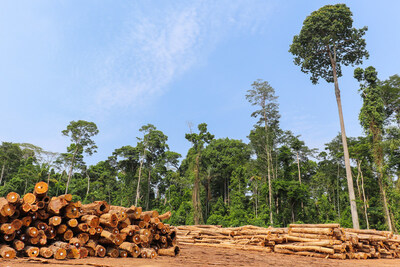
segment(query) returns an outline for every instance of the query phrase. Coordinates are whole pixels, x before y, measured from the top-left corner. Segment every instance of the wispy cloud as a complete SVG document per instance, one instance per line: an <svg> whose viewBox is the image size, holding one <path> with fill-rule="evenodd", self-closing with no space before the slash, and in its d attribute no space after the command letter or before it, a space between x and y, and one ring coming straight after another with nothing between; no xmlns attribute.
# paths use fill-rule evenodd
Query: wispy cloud
<svg viewBox="0 0 400 267"><path fill-rule="evenodd" d="M203 61L218 43L238 33L260 31L264 26L272 5L267 1L189 1L178 4L171 4L158 10L150 9L144 9L136 6L132 7L133 11L125 21L119 37L115 41L103 55L99 65L97 88L96 96L97 106L108 109L117 106L122 107L145 104L152 97L161 95L169 84L198 63Z"/></svg>

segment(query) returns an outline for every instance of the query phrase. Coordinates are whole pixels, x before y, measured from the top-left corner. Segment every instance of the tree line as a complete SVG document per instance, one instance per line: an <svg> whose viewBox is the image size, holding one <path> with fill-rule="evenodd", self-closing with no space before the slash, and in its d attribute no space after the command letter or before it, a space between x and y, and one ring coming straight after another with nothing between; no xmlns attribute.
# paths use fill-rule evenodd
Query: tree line
<svg viewBox="0 0 400 267"><path fill-rule="evenodd" d="M251 116L257 120L253 128L249 129L248 142L227 138L217 138L209 131L206 123L199 124L196 129L189 129L184 139L192 145L185 156L170 150L167 136L153 124L143 125L136 143L116 148L107 159L89 166L84 161L85 157L96 153L97 146L92 138L100 132L95 123L81 120L72 122L61 133L71 141L65 153L50 152L32 144L3 142L0 147L0 195L13 191L22 194L31 192L36 182L47 181L51 195L72 193L75 201L79 200L85 203L97 200L105 200L114 205L128 206L132 205L141 206L147 210L156 209L160 212L172 211L171 224L216 224L226 226L254 225L283 227L290 223L320 223L337 222L346 227L384 229L396 231L400 229L400 193L400 75L394 75L385 80L380 80L375 67L359 68L354 69L354 77L360 84L358 90L363 101L359 116L359 120L365 134L357 137L347 137L345 133L338 80L342 74L341 66L359 65L368 54L363 36L368 28L353 29L350 9L344 4L324 6L307 17L299 34L295 36L289 50L294 56L294 63L316 83L321 79L334 83L334 87L342 131L327 144L322 152L308 147L298 134L281 128L278 97L274 89L266 80L255 80L243 97L255 108Z"/></svg>

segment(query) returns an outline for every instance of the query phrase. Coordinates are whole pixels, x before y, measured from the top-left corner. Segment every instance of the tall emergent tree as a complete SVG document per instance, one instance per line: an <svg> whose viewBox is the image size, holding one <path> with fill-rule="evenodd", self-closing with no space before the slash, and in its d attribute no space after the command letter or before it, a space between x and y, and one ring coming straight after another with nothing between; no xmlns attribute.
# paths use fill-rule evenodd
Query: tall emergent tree
<svg viewBox="0 0 400 267"><path fill-rule="evenodd" d="M185 134L185 138L192 143L193 147L192 148L195 155L195 160L193 168L194 177L194 181L192 197L193 206L194 212L193 216L195 224L199 224L202 220L202 212L200 200L200 165L201 157L205 142L206 143L210 143L214 136L207 131L207 123L202 123L198 125L199 134L193 133Z"/></svg>
<svg viewBox="0 0 400 267"><path fill-rule="evenodd" d="M268 183L268 198L270 217L270 224L273 225L272 202L272 188L271 183L272 161L272 152L273 142L271 134L276 127L279 123L279 118L280 116L278 110L277 96L275 96L275 90L271 87L267 81L263 81L259 79L252 84L252 89L248 90L248 94L246 96L247 100L253 105L258 106L259 109L255 111L251 114L252 117L259 118L257 125L264 125L265 137L266 139L264 143L265 145L264 149L266 158L267 173Z"/></svg>
<svg viewBox="0 0 400 267"><path fill-rule="evenodd" d="M302 72L311 74L310 78L313 84L316 84L321 77L328 82L334 82L334 86L340 121L342 139L351 210L353 227L359 229L359 224L349 158L339 87L338 82L338 77L342 77L341 64L346 66L350 65L361 64L364 57L368 58L369 55L366 49L366 41L362 38L368 28L366 27L359 29L353 28L352 11L344 4L338 4L334 5L327 5L314 12L304 20L302 28L299 35L294 36L293 41L289 51L294 55L294 64L301 66Z"/></svg>
<svg viewBox="0 0 400 267"><path fill-rule="evenodd" d="M372 139L372 148L375 165L379 174L378 181L384 209L386 222L390 231L393 231L390 213L389 211L386 193L387 182L384 178L384 159L382 139L383 139L383 129L385 117L384 101L383 100L381 91L378 82L377 73L374 67L370 66L365 69L359 68L355 69L354 76L360 83L361 88L360 89L363 100L363 105L360 112L359 117L360 122L366 132Z"/></svg>
<svg viewBox="0 0 400 267"><path fill-rule="evenodd" d="M67 149L67 153L64 153L63 156L65 160L69 162L70 169L69 170L68 176L65 193L66 195L68 192L69 184L75 164L77 161L82 161L83 157L83 153L90 155L96 152L97 147L95 142L90 138L98 134L97 125L93 122L89 122L82 120L77 121L71 121L65 130L62 131L62 135L70 137L72 143Z"/></svg>

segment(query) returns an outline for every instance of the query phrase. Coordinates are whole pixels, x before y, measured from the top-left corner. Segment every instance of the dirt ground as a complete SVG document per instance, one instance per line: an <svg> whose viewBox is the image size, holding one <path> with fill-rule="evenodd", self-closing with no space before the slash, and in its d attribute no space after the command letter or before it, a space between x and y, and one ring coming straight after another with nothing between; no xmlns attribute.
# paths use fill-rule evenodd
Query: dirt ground
<svg viewBox="0 0 400 267"><path fill-rule="evenodd" d="M38 259L34 261L27 259L0 260L0 267L11 267L22 266L37 267L41 265L45 267L62 266L60 267L93 266L102 266L106 267L117 266L137 266L141 267L152 266L160 267L161 266L171 266L175 267L184 266L188 267L195 266L287 266L306 267L343 266L345 267L356 266L387 267L392 266L400 266L400 259L381 259L359 260L340 260L313 258L301 256L287 255L271 253L242 251L236 249L214 248L191 246L180 246L181 250L177 257L159 257L152 259L118 258L119 259L109 258L90 258L75 260L66 260L62 261Z"/></svg>

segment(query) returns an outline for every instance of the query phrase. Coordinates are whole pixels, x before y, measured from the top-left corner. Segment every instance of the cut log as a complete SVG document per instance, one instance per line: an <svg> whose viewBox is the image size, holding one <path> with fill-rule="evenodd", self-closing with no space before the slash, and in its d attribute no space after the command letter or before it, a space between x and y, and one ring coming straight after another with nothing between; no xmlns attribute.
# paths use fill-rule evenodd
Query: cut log
<svg viewBox="0 0 400 267"><path fill-rule="evenodd" d="M289 230L289 234L294 233L310 234L329 235L333 235L333 229L331 228L306 228L296 227L294 228L290 228Z"/></svg>
<svg viewBox="0 0 400 267"><path fill-rule="evenodd" d="M14 192L9 192L11 193L8 193L6 198L8 202L9 203L14 204L18 203L20 199L20 195L18 193Z"/></svg>
<svg viewBox="0 0 400 267"><path fill-rule="evenodd" d="M39 254L39 248L37 247L32 246L28 246L24 248L24 251L27 256L31 258L36 258Z"/></svg>
<svg viewBox="0 0 400 267"><path fill-rule="evenodd" d="M101 257L105 257L106 255L106 249L101 245L97 245L95 249L96 253L96 256Z"/></svg>
<svg viewBox="0 0 400 267"><path fill-rule="evenodd" d="M46 247L41 247L39 250L40 257L41 256L45 258L51 258L53 256L53 252L50 248Z"/></svg>
<svg viewBox="0 0 400 267"><path fill-rule="evenodd" d="M306 251L319 252L329 254L334 254L334 249L330 248L321 247L317 246L298 246L286 244L279 244L275 246L275 252L277 248L278 249L286 249L298 252L299 251Z"/></svg>
<svg viewBox="0 0 400 267"><path fill-rule="evenodd" d="M114 258L118 258L119 256L119 250L115 248L111 247L109 247L107 248L107 252L106 254L111 257Z"/></svg>
<svg viewBox="0 0 400 267"><path fill-rule="evenodd" d="M289 224L289 227L292 228L298 227L299 228L340 228L340 224Z"/></svg>
<svg viewBox="0 0 400 267"><path fill-rule="evenodd" d="M36 202L36 196L32 193L28 193L24 195L23 198L23 203L27 203L32 205L33 204Z"/></svg>
<svg viewBox="0 0 400 267"><path fill-rule="evenodd" d="M13 240L13 248L18 251L20 251L24 249L25 245L25 243L23 241L19 240Z"/></svg>
<svg viewBox="0 0 400 267"><path fill-rule="evenodd" d="M104 225L105 226L113 228L117 227L119 221L118 220L118 216L115 214L106 213L106 214L101 215L99 221L100 219L100 224Z"/></svg>
<svg viewBox="0 0 400 267"><path fill-rule="evenodd" d="M82 211L82 214L89 215L95 215L99 216L103 214L108 212L110 210L110 206L107 202L103 201L95 201L95 202L88 204L84 205L81 207Z"/></svg>
<svg viewBox="0 0 400 267"><path fill-rule="evenodd" d="M78 223L78 220L74 218L73 219L69 219L67 222L67 225L72 228L73 228L77 227Z"/></svg>
<svg viewBox="0 0 400 267"><path fill-rule="evenodd" d="M169 211L165 213L158 216L159 219L162 220L168 220L171 216L171 212Z"/></svg>
<svg viewBox="0 0 400 267"><path fill-rule="evenodd" d="M95 227L99 226L100 220L99 222L99 217L95 215L84 215L80 218L82 222L86 222L90 227L97 228Z"/></svg>
<svg viewBox="0 0 400 267"><path fill-rule="evenodd" d="M152 259L158 256L157 255L157 254L154 249L150 248L142 248L141 250L141 254L142 258L148 258Z"/></svg>
<svg viewBox="0 0 400 267"><path fill-rule="evenodd" d="M178 255L180 250L178 246L173 246L175 247L171 247L164 249L158 249L158 255L163 256L169 256L173 257Z"/></svg>
<svg viewBox="0 0 400 267"><path fill-rule="evenodd" d="M59 216L52 216L54 217L50 217L49 220L49 225L53 226L57 226L61 224L62 220L63 219Z"/></svg>
<svg viewBox="0 0 400 267"><path fill-rule="evenodd" d="M7 245L3 244L1 245L0 246L0 254L2 258L8 259L12 259L16 257L16 251L12 248Z"/></svg>
<svg viewBox="0 0 400 267"><path fill-rule="evenodd" d="M42 197L46 195L48 191L48 184L42 181L36 184L34 188L34 192L35 196L40 197Z"/></svg>

